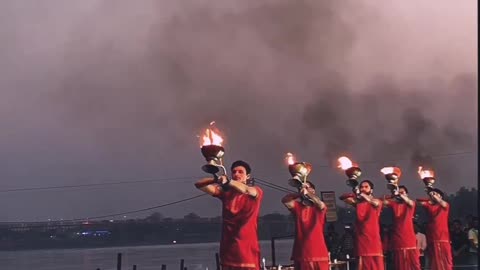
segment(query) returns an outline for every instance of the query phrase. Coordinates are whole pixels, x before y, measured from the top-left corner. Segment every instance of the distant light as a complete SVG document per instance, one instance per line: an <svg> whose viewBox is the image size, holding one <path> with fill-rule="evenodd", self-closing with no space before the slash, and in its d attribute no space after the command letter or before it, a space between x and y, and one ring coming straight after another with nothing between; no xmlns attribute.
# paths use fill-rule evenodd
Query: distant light
<svg viewBox="0 0 480 270"><path fill-rule="evenodd" d="M109 220L109 222L113 223L115 221L113 220Z"/></svg>
<svg viewBox="0 0 480 270"><path fill-rule="evenodd" d="M173 240L172 243L175 244L178 242L175 240Z"/></svg>

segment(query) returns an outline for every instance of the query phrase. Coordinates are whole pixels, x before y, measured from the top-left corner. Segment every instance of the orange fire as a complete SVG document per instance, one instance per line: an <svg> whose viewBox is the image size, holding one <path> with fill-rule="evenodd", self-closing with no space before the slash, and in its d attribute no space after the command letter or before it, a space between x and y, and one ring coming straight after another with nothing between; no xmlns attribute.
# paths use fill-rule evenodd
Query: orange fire
<svg viewBox="0 0 480 270"><path fill-rule="evenodd" d="M211 127L206 129L204 134L202 138L202 146L209 145L213 145L222 146L223 139L220 135L218 131L216 132L215 133L213 125L216 123L213 120L210 124Z"/></svg>
<svg viewBox="0 0 480 270"><path fill-rule="evenodd" d="M285 160L286 159L288 165L293 165L295 162L295 158L292 153L287 153L286 156Z"/></svg>
<svg viewBox="0 0 480 270"><path fill-rule="evenodd" d="M418 172L418 173L421 179L423 179L427 177L429 177L434 178L434 174L435 175L433 170L426 170L422 168L424 167L420 166L419 165Z"/></svg>
<svg viewBox="0 0 480 270"><path fill-rule="evenodd" d="M351 160L347 157L345 156L341 156L343 157L338 158L338 162L339 162L338 168L341 168L342 170L346 170L354 166L354 165Z"/></svg>
<svg viewBox="0 0 480 270"><path fill-rule="evenodd" d="M397 175L399 177L401 176L401 172L400 168L396 167L385 167L381 169L381 172L386 175L389 174L393 173Z"/></svg>

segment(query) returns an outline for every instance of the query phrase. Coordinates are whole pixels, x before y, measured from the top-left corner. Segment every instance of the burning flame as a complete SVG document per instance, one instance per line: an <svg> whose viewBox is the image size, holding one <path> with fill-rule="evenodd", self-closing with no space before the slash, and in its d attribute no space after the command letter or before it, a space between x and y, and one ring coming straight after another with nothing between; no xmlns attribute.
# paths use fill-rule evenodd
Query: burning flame
<svg viewBox="0 0 480 270"><path fill-rule="evenodd" d="M339 163L338 168L341 168L342 170L346 170L354 166L353 165L352 161L347 157L343 156L337 159Z"/></svg>
<svg viewBox="0 0 480 270"><path fill-rule="evenodd" d="M204 134L202 138L202 146L209 145L213 145L222 146L223 139L217 131L216 133L213 129L213 127L206 129ZM215 124L215 120L210 123L210 126L213 126Z"/></svg>
<svg viewBox="0 0 480 270"><path fill-rule="evenodd" d="M295 162L295 158L292 153L288 153L287 152L285 160L286 158L288 165L293 165Z"/></svg>
<svg viewBox="0 0 480 270"><path fill-rule="evenodd" d="M385 167L381 169L381 172L386 175L389 174L393 173L397 175L399 177L401 176L401 172L400 168L396 167Z"/></svg>
<svg viewBox="0 0 480 270"><path fill-rule="evenodd" d="M433 179L434 175L434 171L432 170L426 170L422 168L424 167L420 166L419 165L418 172L418 173L421 179L427 178L428 177L432 177Z"/></svg>

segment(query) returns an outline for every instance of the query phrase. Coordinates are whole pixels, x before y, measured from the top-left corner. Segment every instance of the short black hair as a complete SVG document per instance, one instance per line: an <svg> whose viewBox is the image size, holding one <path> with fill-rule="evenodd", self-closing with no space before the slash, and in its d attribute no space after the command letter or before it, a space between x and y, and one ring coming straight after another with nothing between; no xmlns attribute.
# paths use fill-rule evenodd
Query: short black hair
<svg viewBox="0 0 480 270"><path fill-rule="evenodd" d="M245 168L247 174L250 174L251 173L251 169L250 165L246 162L242 160L238 160L234 162L233 162L231 166L231 170L232 170L236 167L241 166Z"/></svg>
<svg viewBox="0 0 480 270"><path fill-rule="evenodd" d="M371 189L374 189L374 184L369 180L364 180L360 182L360 186L362 183L368 183Z"/></svg>
<svg viewBox="0 0 480 270"><path fill-rule="evenodd" d="M462 222L458 219L454 219L452 223L457 223L461 225L462 225Z"/></svg>
<svg viewBox="0 0 480 270"><path fill-rule="evenodd" d="M306 181L306 183L308 183L312 189L313 187L314 191L316 189L314 184L310 181Z"/></svg>
<svg viewBox="0 0 480 270"><path fill-rule="evenodd" d="M398 187L399 189L403 188L407 194L409 193L407 187L403 185L401 185Z"/></svg>
<svg viewBox="0 0 480 270"><path fill-rule="evenodd" d="M444 199L444 192L437 188L434 188L431 190L437 193L441 196L442 199Z"/></svg>

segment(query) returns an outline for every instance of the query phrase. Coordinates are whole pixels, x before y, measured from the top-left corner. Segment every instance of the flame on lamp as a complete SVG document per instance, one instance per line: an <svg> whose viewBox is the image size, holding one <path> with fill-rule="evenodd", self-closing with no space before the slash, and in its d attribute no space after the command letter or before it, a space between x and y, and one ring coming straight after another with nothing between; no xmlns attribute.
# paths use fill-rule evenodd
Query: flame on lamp
<svg viewBox="0 0 480 270"><path fill-rule="evenodd" d="M418 172L418 173L421 179L428 178L434 178L434 174L435 175L433 170L426 170L422 168L424 167L420 166L419 165Z"/></svg>
<svg viewBox="0 0 480 270"><path fill-rule="evenodd" d="M381 169L381 171L384 175L391 174L396 174L399 179L401 175L401 171L400 168L396 167L385 167Z"/></svg>
<svg viewBox="0 0 480 270"><path fill-rule="evenodd" d="M292 153L287 153L285 158L287 162L288 165L293 165L295 162L295 158Z"/></svg>
<svg viewBox="0 0 480 270"><path fill-rule="evenodd" d="M204 134L202 137L202 141L201 146L212 145L222 146L223 140L223 139L217 130L217 132L214 131L214 127L213 126L215 123L213 120L210 124L211 127L210 127L206 129Z"/></svg>
<svg viewBox="0 0 480 270"><path fill-rule="evenodd" d="M345 156L341 156L343 157L338 158L338 162L339 162L338 168L341 168L342 170L346 170L354 166L354 165L351 160L347 157Z"/></svg>

